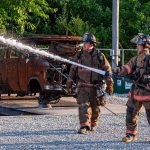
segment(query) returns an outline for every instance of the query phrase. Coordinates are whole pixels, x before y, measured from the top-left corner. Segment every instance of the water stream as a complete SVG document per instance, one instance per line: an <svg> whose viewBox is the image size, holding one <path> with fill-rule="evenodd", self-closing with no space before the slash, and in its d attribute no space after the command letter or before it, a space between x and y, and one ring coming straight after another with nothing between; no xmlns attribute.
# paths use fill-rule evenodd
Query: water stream
<svg viewBox="0 0 150 150"><path fill-rule="evenodd" d="M17 41L18 40L2 37L4 36L0 36L0 42L1 42L12 47L15 47L17 50L23 52L21 53L25 53L27 51L30 53L36 54L46 57L48 57L57 61L65 62L70 64L78 66L89 70L97 73L103 75L107 74L106 73L105 71L94 68L93 68L79 64L75 62L69 60L53 54L46 52L46 51L35 48L33 48Z"/></svg>

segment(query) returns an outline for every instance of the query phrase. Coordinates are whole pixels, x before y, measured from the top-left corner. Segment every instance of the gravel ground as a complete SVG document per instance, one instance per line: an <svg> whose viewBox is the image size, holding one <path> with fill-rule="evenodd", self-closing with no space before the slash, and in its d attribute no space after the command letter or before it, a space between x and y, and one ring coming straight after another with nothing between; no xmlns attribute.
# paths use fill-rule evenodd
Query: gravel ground
<svg viewBox="0 0 150 150"><path fill-rule="evenodd" d="M128 150L150 150L150 133L148 124L144 115L140 116L139 129L140 130L139 135L139 141L131 143L124 143L119 140L124 136L125 124L125 115L122 114L117 117L113 115L101 115L99 120L101 120L95 133L89 133L85 135L77 134L77 130L79 126L78 123L78 118L76 115L54 116L47 115L43 116L28 116L6 117L1 117L0 120L1 131L0 132L0 149L3 150L10 150L8 149L16 150L39 149L89 149L87 150L106 149L112 150L114 149L123 150L127 149Z"/></svg>
<svg viewBox="0 0 150 150"><path fill-rule="evenodd" d="M107 102L111 104L115 104L126 105L127 99L128 101L127 94L114 94L111 96L107 94L106 95Z"/></svg>
<svg viewBox="0 0 150 150"><path fill-rule="evenodd" d="M105 114L100 116L100 122L95 133L90 133L83 135L76 133L79 127L78 116L76 115L65 115L54 115L32 116L12 116L7 117L1 116L0 119L0 150L13 150L44 149L48 149L53 150L62 149L62 150L66 149L89 150L95 150L99 149L101 150L105 149L110 150L150 150L150 129L146 119L145 114L140 114L139 129L139 137L138 141L131 143L124 143L119 140L124 136L125 126L125 114L118 114L118 116L111 114ZM115 95L112 97L108 97L108 101L114 103L119 103L124 105L127 99L125 94L119 98Z"/></svg>

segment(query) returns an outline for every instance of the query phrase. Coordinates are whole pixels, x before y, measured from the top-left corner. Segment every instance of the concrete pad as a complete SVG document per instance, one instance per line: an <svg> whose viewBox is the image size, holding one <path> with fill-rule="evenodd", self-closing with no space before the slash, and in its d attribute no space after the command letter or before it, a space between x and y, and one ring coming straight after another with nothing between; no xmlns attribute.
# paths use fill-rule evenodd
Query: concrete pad
<svg viewBox="0 0 150 150"><path fill-rule="evenodd" d="M37 99L17 100L8 100L4 99L0 101L0 106L14 108L19 110L28 111L26 112L31 112L44 115L44 114L49 115L69 115L67 114L73 115L77 115L78 113L78 104L76 103L76 99L72 97L62 97L59 103L55 104L52 104L52 108L38 108L38 101ZM113 104L107 103L108 104L104 107L101 107L100 105L101 114L119 114L126 113L126 105L117 104ZM141 112L142 112L146 111L142 108Z"/></svg>

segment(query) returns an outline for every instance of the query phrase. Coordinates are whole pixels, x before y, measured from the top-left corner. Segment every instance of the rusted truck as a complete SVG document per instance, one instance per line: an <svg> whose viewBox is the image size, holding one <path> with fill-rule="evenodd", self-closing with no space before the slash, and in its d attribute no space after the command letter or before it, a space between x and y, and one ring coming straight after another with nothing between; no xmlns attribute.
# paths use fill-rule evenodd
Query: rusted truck
<svg viewBox="0 0 150 150"><path fill-rule="evenodd" d="M55 61L49 58L45 58L31 54L21 53L17 50L10 47L6 47L1 49L0 68L0 94L8 94L9 97L12 93L16 93L19 96L34 95L39 92L39 107L46 108L44 107L49 107L49 104L58 102L62 96L67 96L66 89L66 77L69 71L69 64L65 64L62 62ZM81 40L81 36L63 36L35 35L37 36L32 36L21 38L21 42L22 41L33 46L39 47L39 45L46 48L47 51L54 54L67 58L72 58L79 48L78 44Z"/></svg>

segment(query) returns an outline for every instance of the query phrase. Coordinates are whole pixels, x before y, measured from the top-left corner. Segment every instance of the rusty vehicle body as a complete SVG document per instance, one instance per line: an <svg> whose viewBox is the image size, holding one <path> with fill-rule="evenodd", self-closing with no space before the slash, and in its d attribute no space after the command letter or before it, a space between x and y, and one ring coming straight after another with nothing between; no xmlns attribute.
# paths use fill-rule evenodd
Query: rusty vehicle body
<svg viewBox="0 0 150 150"><path fill-rule="evenodd" d="M65 81L63 73L67 74L70 70L66 69L67 64L50 59L41 57L34 54L24 54L12 49L11 47L6 47L3 51L3 55L0 59L0 94L4 94L4 93L9 95L15 92L18 96L33 95L37 93L40 93L39 99L39 103L43 104L43 107L50 103L58 102L61 97L66 95L65 85ZM78 49L77 44L81 41L81 37L77 36L49 36L40 35L27 37L21 39L22 41L31 45L48 45L48 51L63 57L68 58L72 57Z"/></svg>

